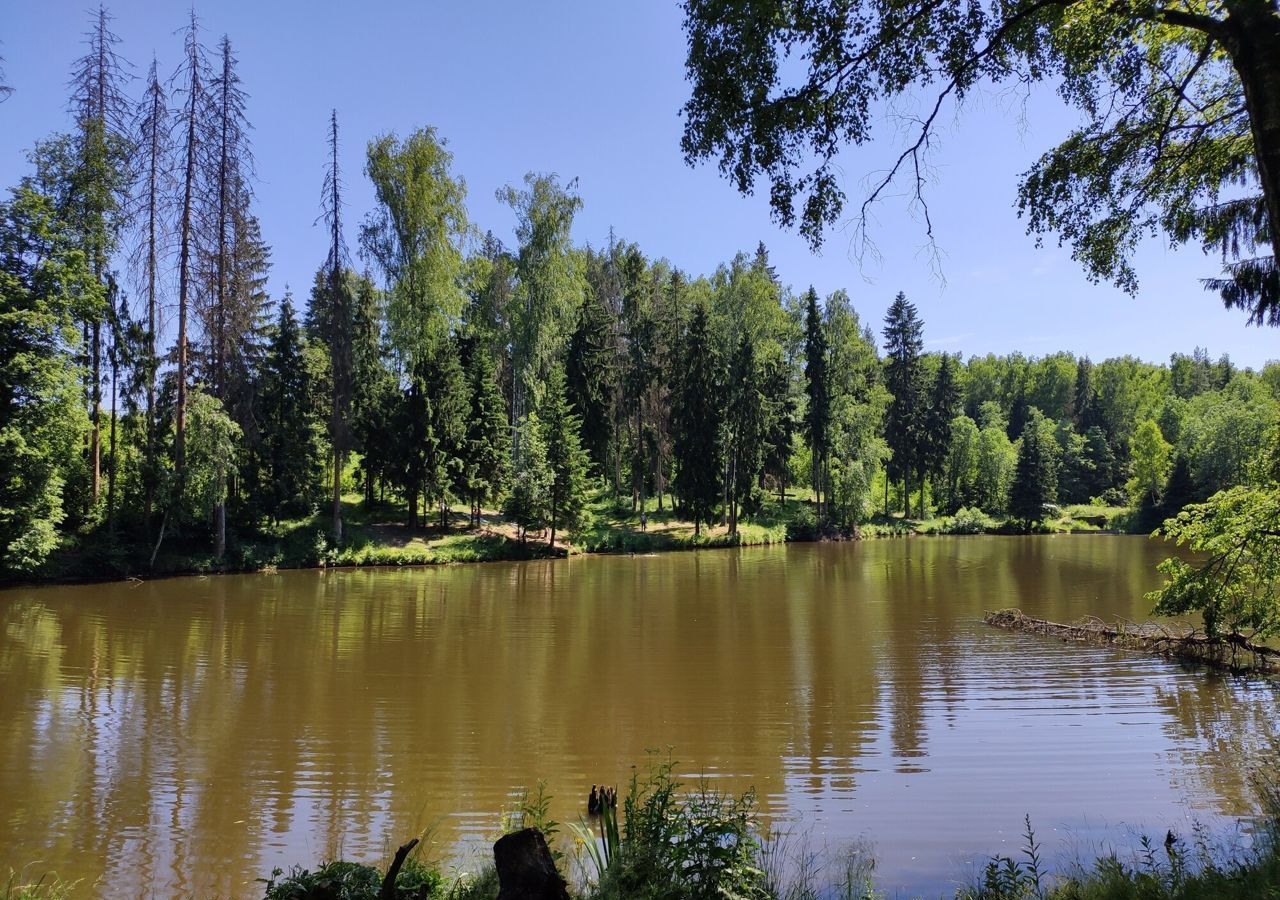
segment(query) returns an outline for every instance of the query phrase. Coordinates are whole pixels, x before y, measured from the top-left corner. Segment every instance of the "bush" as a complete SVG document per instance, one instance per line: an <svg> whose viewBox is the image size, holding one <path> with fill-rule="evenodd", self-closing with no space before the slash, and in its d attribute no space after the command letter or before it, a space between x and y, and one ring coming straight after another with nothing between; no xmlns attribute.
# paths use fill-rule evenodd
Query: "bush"
<svg viewBox="0 0 1280 900"><path fill-rule="evenodd" d="M977 507L971 508L962 507L954 515L945 520L939 529L939 533L944 534L964 535L981 534L986 532L994 527L994 521Z"/></svg>
<svg viewBox="0 0 1280 900"><path fill-rule="evenodd" d="M282 870L276 869L265 883L264 900L377 900L383 877L375 867L344 861L331 861L320 866L313 872L305 868L295 867L282 879ZM411 858L406 860L396 879L396 897L400 900L425 900L442 896L443 880L439 873L418 860Z"/></svg>

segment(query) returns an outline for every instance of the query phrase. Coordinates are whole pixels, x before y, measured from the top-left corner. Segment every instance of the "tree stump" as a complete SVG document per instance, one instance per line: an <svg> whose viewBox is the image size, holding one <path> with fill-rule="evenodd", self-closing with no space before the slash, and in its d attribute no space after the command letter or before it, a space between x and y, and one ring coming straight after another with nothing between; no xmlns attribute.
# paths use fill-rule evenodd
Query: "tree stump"
<svg viewBox="0 0 1280 900"><path fill-rule="evenodd" d="M537 828L526 828L501 837L494 845L494 857L500 888L497 900L569 900L566 883L557 870L543 834Z"/></svg>

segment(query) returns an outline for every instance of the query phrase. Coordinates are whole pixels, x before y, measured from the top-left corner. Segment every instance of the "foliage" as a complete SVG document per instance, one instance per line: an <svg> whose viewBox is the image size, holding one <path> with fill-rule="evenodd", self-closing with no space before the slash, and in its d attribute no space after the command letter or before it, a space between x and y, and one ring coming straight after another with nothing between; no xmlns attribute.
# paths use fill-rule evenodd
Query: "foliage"
<svg viewBox="0 0 1280 900"><path fill-rule="evenodd" d="M1153 420L1147 420L1139 426L1132 441L1133 475L1126 486L1134 506L1154 506L1159 500L1169 474L1171 463L1171 446L1164 438L1158 425Z"/></svg>
<svg viewBox="0 0 1280 900"><path fill-rule="evenodd" d="M274 870L270 878L264 880L264 900L379 900L379 893L384 876L373 866L336 860L321 864L314 871L295 866L286 874L279 869ZM395 897L399 900L423 900L447 896L443 876L413 856L409 856L397 874L395 882Z"/></svg>
<svg viewBox="0 0 1280 900"><path fill-rule="evenodd" d="M768 898L766 879L759 860L760 844L755 832L755 798L752 792L735 797L715 791L705 783L689 794L682 794L670 760L652 762L643 780L634 773L625 801L624 823L615 863L608 868L595 895L600 898L662 898L666 900L698 900L723 897Z"/></svg>
<svg viewBox="0 0 1280 900"><path fill-rule="evenodd" d="M856 245L866 251L869 208L903 178L932 235L925 195L930 148L950 103L959 104L983 83L1054 83L1063 98L1083 112L1083 123L1022 176L1018 204L1035 235L1055 233L1092 278L1111 280L1132 292L1137 285L1130 259L1141 236L1160 229L1175 242L1197 241L1232 264L1217 287L1229 305L1241 305L1255 322L1280 321L1276 260L1280 254L1280 142L1276 135L1280 15L1271 4L1184 6L1151 2L1115 5L1037 0L985 5L816 2L795 5L778 0L684 0L691 98L685 103L682 147L689 163L716 159L722 172L745 195L766 181L774 217L785 226L795 224L814 247L843 213L846 200L837 158L844 145L870 142L881 105L926 86L932 93L906 146L864 197L856 224Z"/></svg>
<svg viewBox="0 0 1280 900"><path fill-rule="evenodd" d="M367 147L366 173L372 183L377 204L361 229L361 245L386 276L389 288L386 310L388 336L393 348L407 360L411 368L418 365L438 347L462 312L463 300L460 284L463 260L460 244L468 228L465 206L465 182L452 174L453 157L432 127L420 129L402 141L390 134L375 137Z"/></svg>
<svg viewBox="0 0 1280 900"><path fill-rule="evenodd" d="M1157 532L1196 554L1191 559L1169 558L1158 567L1167 579L1162 587L1148 596L1154 603L1157 615L1180 615L1196 611L1202 614L1206 631L1211 637L1248 630L1263 638L1280 632L1280 430L1273 430L1267 455L1256 466L1254 484L1233 487L1216 494L1204 503L1191 505L1170 520Z"/></svg>
<svg viewBox="0 0 1280 900"><path fill-rule="evenodd" d="M97 305L100 295L81 251L61 225L48 198L23 185L0 208L0 461L0 572L28 574L37 570L58 543L58 527L66 514L64 491L83 469L79 454L81 436L87 432L88 420L80 399L80 368L74 360L82 347L75 321Z"/></svg>

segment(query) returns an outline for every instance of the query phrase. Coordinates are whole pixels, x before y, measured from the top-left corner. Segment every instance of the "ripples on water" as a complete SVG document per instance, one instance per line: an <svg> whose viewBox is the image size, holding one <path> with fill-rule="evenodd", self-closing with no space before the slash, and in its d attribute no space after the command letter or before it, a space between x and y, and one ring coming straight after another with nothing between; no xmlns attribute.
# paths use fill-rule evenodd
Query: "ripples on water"
<svg viewBox="0 0 1280 900"><path fill-rule="evenodd" d="M648 748L673 747L682 774L734 791L756 786L766 818L812 851L830 857L858 841L872 846L882 887L937 894L993 854L1015 852L1026 813L1054 860L1132 846L1138 833L1188 832L1195 820L1220 830L1255 810L1246 775L1280 710L1273 687L1184 668L1160 659L998 631L981 624L983 611L1016 604L1029 614L1066 621L1085 614L1141 619L1162 547L1140 538L1059 536L906 540L395 571L311 572L0 592L0 869L39 860L65 876L100 880L99 894L254 894L253 880L273 868L339 855L374 861L409 834L431 824L439 857L461 859L493 837L501 809L540 778L546 781L556 819L573 821L591 782L624 785Z"/></svg>

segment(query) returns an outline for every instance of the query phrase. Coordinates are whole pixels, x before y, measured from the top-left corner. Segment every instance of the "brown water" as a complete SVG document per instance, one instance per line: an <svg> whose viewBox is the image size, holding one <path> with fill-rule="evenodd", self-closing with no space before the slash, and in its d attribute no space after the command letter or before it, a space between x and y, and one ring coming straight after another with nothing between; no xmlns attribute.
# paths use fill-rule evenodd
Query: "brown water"
<svg viewBox="0 0 1280 900"><path fill-rule="evenodd" d="M392 571L302 572L0 591L0 864L85 879L85 896L255 896L270 869L337 855L376 862L396 843L433 822L439 856L457 859L495 833L499 810L523 787L545 779L557 819L575 820L591 782L624 783L648 748L671 746L681 773L736 790L757 787L763 811L817 854L833 856L858 839L872 846L883 887L937 894L991 853L1016 850L1024 814L1031 815L1051 861L1133 843L1140 829L1157 837L1199 822L1218 829L1255 810L1246 778L1253 751L1244 744L1280 719L1275 688L1136 655L997 631L981 624L982 611L1011 605L1060 621L1088 614L1142 618L1162 547L1139 537L940 538Z"/></svg>

